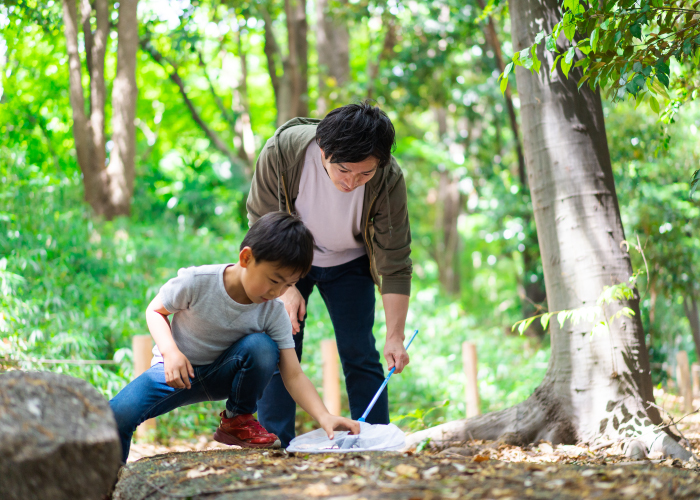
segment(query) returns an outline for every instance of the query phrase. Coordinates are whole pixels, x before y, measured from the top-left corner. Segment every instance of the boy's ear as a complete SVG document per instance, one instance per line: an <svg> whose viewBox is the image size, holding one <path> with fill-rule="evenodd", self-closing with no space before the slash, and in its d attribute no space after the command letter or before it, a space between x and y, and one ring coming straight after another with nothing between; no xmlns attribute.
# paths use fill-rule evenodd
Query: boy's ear
<svg viewBox="0 0 700 500"><path fill-rule="evenodd" d="M240 251L239 256L239 264L242 268L246 268L255 261L252 253L252 249L247 246Z"/></svg>

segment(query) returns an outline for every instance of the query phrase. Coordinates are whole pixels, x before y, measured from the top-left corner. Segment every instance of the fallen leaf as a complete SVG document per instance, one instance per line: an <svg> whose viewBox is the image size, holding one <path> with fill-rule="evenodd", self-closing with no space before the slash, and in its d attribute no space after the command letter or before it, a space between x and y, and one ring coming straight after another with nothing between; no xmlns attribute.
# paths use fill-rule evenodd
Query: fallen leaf
<svg viewBox="0 0 700 500"><path fill-rule="evenodd" d="M313 497L325 497L330 495L330 491L327 485L323 483L317 483L308 486L303 492L303 494Z"/></svg>
<svg viewBox="0 0 700 500"><path fill-rule="evenodd" d="M430 480L434 475L438 473L440 469L438 465L428 469L422 472L422 478L426 480Z"/></svg>
<svg viewBox="0 0 700 500"><path fill-rule="evenodd" d="M472 461L478 463L491 460L490 459L490 457L486 455L477 455L473 457Z"/></svg>
<svg viewBox="0 0 700 500"><path fill-rule="evenodd" d="M418 471L417 467L409 465L404 464L400 464L395 467L394 471L401 476L409 477L414 479L418 479Z"/></svg>
<svg viewBox="0 0 700 500"><path fill-rule="evenodd" d="M226 469L220 469L208 468L203 465L195 469L192 469L187 472L186 477L191 479L206 476L213 474L222 474L226 472Z"/></svg>

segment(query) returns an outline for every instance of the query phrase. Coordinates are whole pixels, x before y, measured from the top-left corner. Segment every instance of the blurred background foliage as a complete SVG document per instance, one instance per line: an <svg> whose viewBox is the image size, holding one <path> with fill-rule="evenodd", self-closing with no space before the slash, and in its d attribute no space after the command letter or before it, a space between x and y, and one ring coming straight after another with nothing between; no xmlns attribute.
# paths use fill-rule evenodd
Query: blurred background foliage
<svg viewBox="0 0 700 500"><path fill-rule="evenodd" d="M93 216L83 197L83 186L74 151L66 49L60 1L5 1L0 7L0 338L0 369L49 369L86 379L111 398L133 377L131 336L147 333L144 308L179 267L233 261L246 226L245 209L251 163L236 128L246 113L254 141L253 159L276 128L279 115L265 48L271 43L263 21L267 15L282 55L288 50L283 2L140 0L139 9L141 48L136 56L138 89L135 186L130 216L109 221ZM335 21L348 32L349 78L340 84L318 60L316 2L306 4L309 27L306 104L312 117L341 104L371 97L389 114L397 130L396 156L406 175L413 237L414 280L407 328L421 331L411 350L411 366L389 386L392 417L407 429L459 418L465 414L461 343L467 340L477 343L482 412L497 410L524 400L543 378L549 358L548 335L534 327L521 336L511 333L512 323L547 308L531 205L517 144L518 93L504 98L498 87L502 53L510 53L508 10L502 5L481 21L481 2L333 0L327 5ZM655 383L665 383L680 348L697 357L690 320L700 296L697 274L700 261L699 202L688 198L690 172L698 168L700 108L688 103L669 127L662 130L651 111L620 103L606 106L607 128L623 220L635 268L649 268L639 287ZM159 419L158 438L191 437L214 429L220 402L183 408ZM311 295L303 369L321 387L320 341L334 335L319 294ZM201 119L236 156L216 148L185 103L185 93ZM42 359L113 360L111 365L45 364ZM107 45L106 69L108 86L116 69L116 43ZM375 327L378 348L382 347L385 327L379 299ZM185 84L180 89L170 77L175 69ZM153 57L154 49L168 60L164 66ZM312 424L300 413L299 424L307 430Z"/></svg>

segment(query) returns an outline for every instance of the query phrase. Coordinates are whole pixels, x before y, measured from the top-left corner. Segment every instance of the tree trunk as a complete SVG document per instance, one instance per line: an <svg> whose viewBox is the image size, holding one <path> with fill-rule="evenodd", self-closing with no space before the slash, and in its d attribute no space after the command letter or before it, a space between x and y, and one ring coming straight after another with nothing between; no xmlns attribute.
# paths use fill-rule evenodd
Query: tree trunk
<svg viewBox="0 0 700 500"><path fill-rule="evenodd" d="M106 95L105 76L105 57L109 32L109 9L107 0L94 0L96 27L92 37L91 52L88 52L86 42L86 60L91 61L88 67L90 71L90 123L93 140L95 169L105 170L106 159L105 114ZM88 0L83 0L83 4L90 5Z"/></svg>
<svg viewBox="0 0 700 500"><path fill-rule="evenodd" d="M619 245L624 239L608 150L600 94L584 86L579 92L575 85L581 74L577 67L568 80L558 69L551 75L552 55L539 47L543 70L537 75L518 66L516 74L522 102L524 149L543 264L549 309L554 311L594 306L605 286L627 282L632 272L630 257ZM551 322L552 352L546 377L527 401L503 411L447 424L415 434L408 440L411 444L430 436L439 443L453 439L496 439L508 433L508 441L535 442L542 439L556 443L594 442L603 440L624 443L626 454L637 458L653 450L687 460L691 455L672 436L655 428L662 421L653 401L650 367L638 305L638 293L634 298L607 305L605 317L609 318L622 307L628 307L636 313L631 319L623 316L610 323L610 333L591 335L594 324L604 319L599 317L593 322L565 323L561 329L557 321ZM542 29L549 32L561 16L557 0L511 0L510 7L514 52L533 44L535 34Z"/></svg>
<svg viewBox="0 0 700 500"><path fill-rule="evenodd" d="M684 300L683 304L685 313L690 325L693 336L697 357L700 359L700 315L697 300L692 295Z"/></svg>
<svg viewBox="0 0 700 500"><path fill-rule="evenodd" d="M366 93L368 98L374 99L375 82L378 76L382 61L390 59L392 53L397 41L397 29L394 16L385 10L382 17L382 22L385 33L381 51L376 61L368 61L368 80Z"/></svg>
<svg viewBox="0 0 700 500"><path fill-rule="evenodd" d="M138 0L121 0L119 7L117 65L116 75L113 83L112 100L113 115L112 120L112 140L114 145L110 157L110 161L107 169L110 182L109 187L112 216L129 214L135 174L135 116L138 91L136 84L136 54L139 45L137 11Z"/></svg>
<svg viewBox="0 0 700 500"><path fill-rule="evenodd" d="M329 7L329 0L316 0L316 40L319 69L319 96L317 104L317 111L320 116L324 116L328 110L328 106L333 104L340 96L330 100L329 93L333 90L341 90L350 79L349 44L349 32L345 22L332 14ZM344 6L347 0L341 0Z"/></svg>
<svg viewBox="0 0 700 500"><path fill-rule="evenodd" d="M246 174L248 179L254 167L255 157L255 144L250 115L249 100L247 82L247 57L242 45L241 35L240 30L237 34L237 46L240 65L240 75L238 84L233 93L233 109L238 115L238 119L235 126L235 132L240 142L238 149L238 155L247 166Z"/></svg>
<svg viewBox="0 0 700 500"><path fill-rule="evenodd" d="M103 204L105 196L104 171L95 162L95 147L88 117L85 112L85 102L82 84L82 68L78 43L78 22L77 9L75 0L63 0L63 16L69 67L70 102L73 116L73 133L78 164L83 175L84 195L86 200L98 216L104 212ZM93 37L90 31L89 40Z"/></svg>
<svg viewBox="0 0 700 500"><path fill-rule="evenodd" d="M274 34L271 17L264 5L259 5L258 10L263 18L265 25L264 29L265 41L264 49L268 66L268 70L275 95L277 110L277 126L281 125L293 117L302 116L308 116L308 47L307 38L308 26L306 18L306 0L285 0L285 8L288 48L287 57L283 56ZM281 60L283 72L281 77L278 73L278 59Z"/></svg>
<svg viewBox="0 0 700 500"><path fill-rule="evenodd" d="M451 295L458 295L460 291L460 276L458 270L458 253L459 237L457 223L464 204L464 198L459 189L459 179L448 171L444 170L439 173L440 177L437 199L436 230L438 238L435 255L438 266L440 282L447 293Z"/></svg>

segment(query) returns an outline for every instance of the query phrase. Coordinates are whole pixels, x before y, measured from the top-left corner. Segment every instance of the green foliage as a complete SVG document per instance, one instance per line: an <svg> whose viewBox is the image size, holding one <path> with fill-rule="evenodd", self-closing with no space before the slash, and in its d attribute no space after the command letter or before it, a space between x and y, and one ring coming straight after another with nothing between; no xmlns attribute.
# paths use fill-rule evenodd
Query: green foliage
<svg viewBox="0 0 700 500"><path fill-rule="evenodd" d="M431 426L444 422L444 416L436 419L432 419L428 422L426 422L426 418L435 411L448 406L450 402L446 400L440 405L436 405L426 409L424 408L418 408L404 415L397 415L391 418L391 423L402 423L412 432L414 432L425 429Z"/></svg>
<svg viewBox="0 0 700 500"><path fill-rule="evenodd" d="M536 37L533 46L513 55L512 62L535 72L541 68L535 51L543 40L545 49L556 54L550 68L553 73L559 64L564 75L568 77L572 65L582 68L583 74L578 82L579 88L587 82L592 90L599 86L607 90L614 101L629 96L635 98L638 104L646 100L655 114L661 111L659 100L670 100L667 88L681 91L674 99L677 103L695 99L697 95L697 68L700 61L700 22L697 18L697 3L690 0L676 0L668 3L657 0L643 0L635 3L629 0L595 1L585 4L577 0L563 0L561 20L554 25L551 33L540 32ZM665 114L668 122L673 116L673 106L669 106ZM672 61L678 64L674 77L672 73ZM558 46L561 34L568 42Z"/></svg>

